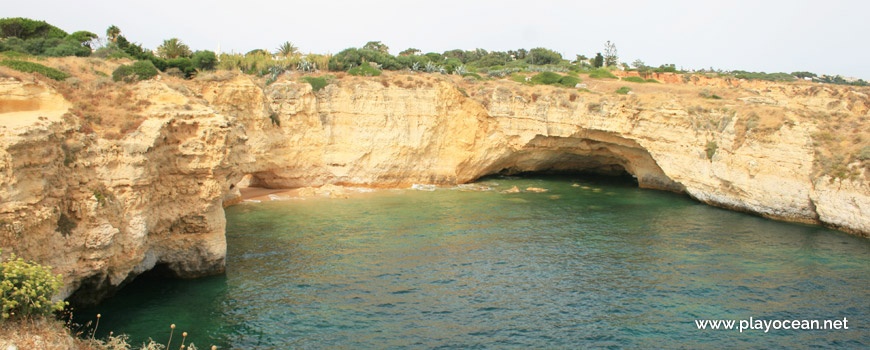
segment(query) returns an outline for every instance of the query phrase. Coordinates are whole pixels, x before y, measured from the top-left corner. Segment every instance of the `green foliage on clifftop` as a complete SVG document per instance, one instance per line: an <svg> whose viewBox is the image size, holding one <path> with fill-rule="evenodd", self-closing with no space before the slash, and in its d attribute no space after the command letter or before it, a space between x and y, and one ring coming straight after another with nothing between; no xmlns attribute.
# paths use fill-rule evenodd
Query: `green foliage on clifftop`
<svg viewBox="0 0 870 350"><path fill-rule="evenodd" d="M9 260L0 263L0 303L0 317L4 320L12 318L23 318L33 316L47 316L53 312L62 310L67 303L63 301L52 302L52 298L63 286L61 275L51 275L50 267L24 261L12 254Z"/></svg>

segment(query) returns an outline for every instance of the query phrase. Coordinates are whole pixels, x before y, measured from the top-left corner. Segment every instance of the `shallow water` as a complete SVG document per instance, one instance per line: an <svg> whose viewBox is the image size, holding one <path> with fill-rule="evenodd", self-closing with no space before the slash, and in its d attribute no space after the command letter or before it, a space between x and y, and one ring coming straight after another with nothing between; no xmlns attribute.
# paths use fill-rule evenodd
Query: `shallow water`
<svg viewBox="0 0 870 350"><path fill-rule="evenodd" d="M227 275L188 281L141 279L98 307L77 312L80 323L102 312L100 334L110 331L128 333L138 344L150 337L166 344L172 322L202 349L214 344L227 348L318 348L341 349L380 348L709 348L802 348L806 347L865 348L870 344L870 240L818 227L784 223L706 206L677 194L636 188L632 183L607 178L539 177L531 178L490 178L479 182L497 190L480 192L455 189L383 191L343 200L317 199L247 203L227 208ZM697 330L694 319L849 319L850 330ZM549 188L548 193L498 193L513 186ZM176 332L172 349L181 344Z"/></svg>

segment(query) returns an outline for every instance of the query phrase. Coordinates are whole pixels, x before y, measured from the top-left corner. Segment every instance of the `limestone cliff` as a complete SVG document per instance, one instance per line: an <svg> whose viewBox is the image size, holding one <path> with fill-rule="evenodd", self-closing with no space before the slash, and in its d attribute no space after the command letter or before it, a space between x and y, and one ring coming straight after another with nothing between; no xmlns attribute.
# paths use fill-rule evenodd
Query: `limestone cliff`
<svg viewBox="0 0 870 350"><path fill-rule="evenodd" d="M287 188L333 184L375 187L405 187L415 183L452 184L468 182L492 173L552 170L626 171L636 177L640 186L682 192L707 203L779 219L827 225L865 236L870 235L870 192L865 175L850 180L814 174L814 122L791 117L774 127L749 128L746 111L761 107L789 114L831 108L831 101L841 101L846 87L824 87L831 91L807 92L815 86L767 84L752 87L720 82L735 94L720 108L698 106L678 93L687 87L661 87L627 96L614 94L604 82L585 93L547 87L528 87L507 81L480 83L461 82L430 76L409 74L377 79L345 77L316 92L307 84L284 79L265 87L247 75L225 80L190 82L181 87L161 81L142 81L133 87L135 100L149 101L141 126L119 138L107 138L86 130L78 120L65 114L71 103L45 83L7 79L0 84L0 248L53 266L67 281L66 293L83 302L93 302L142 272L161 264L182 278L223 272L226 248L223 205L237 195L236 182L250 173L256 186ZM866 117L868 98L863 96L835 107ZM696 81L688 85L715 86L714 82Z"/></svg>

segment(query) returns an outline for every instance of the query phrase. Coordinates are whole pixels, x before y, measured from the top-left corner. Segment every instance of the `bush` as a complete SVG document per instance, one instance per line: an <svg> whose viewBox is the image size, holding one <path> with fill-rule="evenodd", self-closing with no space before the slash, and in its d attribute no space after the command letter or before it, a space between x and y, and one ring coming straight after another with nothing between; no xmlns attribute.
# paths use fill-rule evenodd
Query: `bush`
<svg viewBox="0 0 870 350"><path fill-rule="evenodd" d="M483 79L479 74L475 73L464 73L463 72L462 77L472 77L476 79L477 80L481 80Z"/></svg>
<svg viewBox="0 0 870 350"><path fill-rule="evenodd" d="M301 77L300 80L308 82L311 86L314 92L318 91L328 85L328 83L325 77ZM380 74L380 72L377 73Z"/></svg>
<svg viewBox="0 0 870 350"><path fill-rule="evenodd" d="M48 78L61 81L69 77L69 75L60 71L37 63L15 60L6 60L0 61L0 65L5 66L18 71L29 73L38 73Z"/></svg>
<svg viewBox="0 0 870 350"><path fill-rule="evenodd" d="M658 80L650 78L651 79L646 79L646 82L651 83L661 83Z"/></svg>
<svg viewBox="0 0 870 350"><path fill-rule="evenodd" d="M396 70L401 69L401 65L397 59L393 56L379 51L363 49L350 48L342 51L330 58L328 65L328 69L332 71L343 71L351 68L365 65L371 61L381 66L382 69L391 70Z"/></svg>
<svg viewBox="0 0 870 350"><path fill-rule="evenodd" d="M712 158L715 154L718 148L718 144L714 141L708 141L705 147L705 152L708 159L712 160Z"/></svg>
<svg viewBox="0 0 870 350"><path fill-rule="evenodd" d="M574 76L563 76L559 81L559 85L570 88L574 88L577 84L581 82L582 80Z"/></svg>
<svg viewBox="0 0 870 350"><path fill-rule="evenodd" d="M166 60L166 67L164 70L172 68L177 68L183 73L185 77L191 77L196 74L196 69L194 68L194 64L190 58L181 57ZM141 61L144 62L150 62L148 61Z"/></svg>
<svg viewBox="0 0 870 350"><path fill-rule="evenodd" d="M619 79L609 71L605 69L601 68L603 69L597 69L591 72L589 76L591 78L600 79L604 78L615 79Z"/></svg>
<svg viewBox="0 0 870 350"><path fill-rule="evenodd" d="M120 66L111 74L114 81L119 81L132 82L138 80L144 80L149 79L158 74L157 69L152 62L145 60L135 62L131 65L124 65Z"/></svg>
<svg viewBox="0 0 870 350"><path fill-rule="evenodd" d="M629 94L629 91L630 93L632 89L628 87L622 87L618 89L615 92L619 94Z"/></svg>
<svg viewBox="0 0 870 350"><path fill-rule="evenodd" d="M192 60L193 65L196 69L205 70L213 70L217 64L218 60L214 52L206 50L202 51L198 51L192 55Z"/></svg>
<svg viewBox="0 0 870 350"><path fill-rule="evenodd" d="M542 72L532 77L530 81L535 84L546 84L548 85L558 83L562 77L561 75L551 72Z"/></svg>
<svg viewBox="0 0 870 350"><path fill-rule="evenodd" d="M66 304L64 301L51 302L51 297L63 287L62 275L52 275L49 267L33 263L28 263L12 254L9 260L0 264L0 275L2 279L0 283L0 315L3 320L14 318L23 318L31 316L42 316L49 315L53 312L62 310Z"/></svg>
<svg viewBox="0 0 870 350"><path fill-rule="evenodd" d="M557 64L561 62L562 58L560 54L554 51L544 48L532 48L528 53L525 59L527 63L537 65L553 64Z"/></svg>
<svg viewBox="0 0 870 350"><path fill-rule="evenodd" d="M356 76L379 76L381 73L381 71L367 64L355 67L348 70L348 74Z"/></svg>
<svg viewBox="0 0 870 350"><path fill-rule="evenodd" d="M637 83L643 83L647 82L643 79L639 77L635 77L631 76L633 77L623 77L622 80L625 81Z"/></svg>

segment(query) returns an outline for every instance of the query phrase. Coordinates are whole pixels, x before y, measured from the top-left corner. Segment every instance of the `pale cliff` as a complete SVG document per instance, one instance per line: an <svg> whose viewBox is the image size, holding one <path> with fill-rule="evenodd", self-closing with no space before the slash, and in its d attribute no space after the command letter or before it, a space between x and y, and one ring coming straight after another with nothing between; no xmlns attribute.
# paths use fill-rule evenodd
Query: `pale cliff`
<svg viewBox="0 0 870 350"><path fill-rule="evenodd" d="M147 100L142 124L122 137L108 138L85 129L77 118L64 116L71 103L44 82L6 79L0 85L0 248L50 265L67 280L66 293L83 302L93 302L142 272L161 264L179 276L190 277L221 272L225 265L224 205L236 199L239 190L234 186L243 176L251 173L254 185L278 188L331 185L405 187L415 183L447 185L468 182L492 173L553 170L592 170L606 173L624 170L635 176L640 186L682 192L707 203L784 220L822 224L865 236L870 235L870 189L866 176L833 179L814 171L814 139L818 123L798 116L805 112L836 110L866 119L869 102L866 94L846 87L795 85L698 79L680 84L636 88L636 95L615 95L609 82L589 83L591 92L521 85L507 81L475 83L419 74L399 74L378 78L344 77L315 93L309 84L283 79L266 87L248 76L180 84L146 80L132 87L134 101ZM751 128L746 125L750 110L785 114L781 121ZM685 96L697 95L698 86L722 88L728 95L724 100L699 103Z"/></svg>

